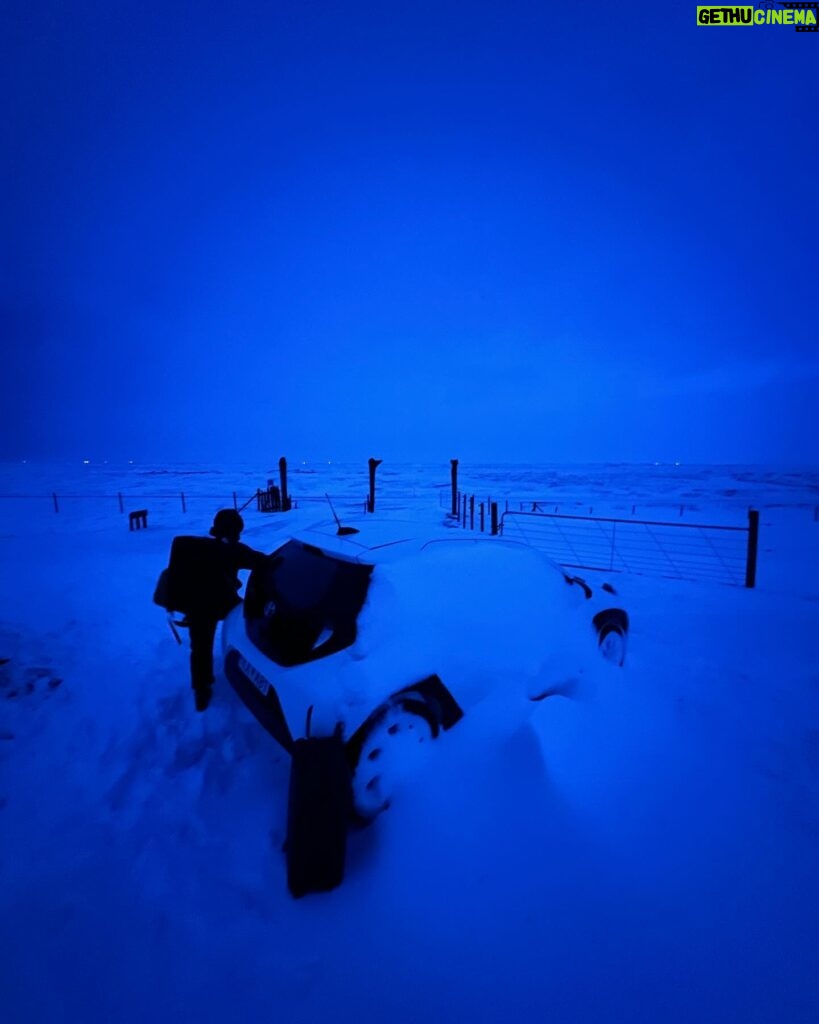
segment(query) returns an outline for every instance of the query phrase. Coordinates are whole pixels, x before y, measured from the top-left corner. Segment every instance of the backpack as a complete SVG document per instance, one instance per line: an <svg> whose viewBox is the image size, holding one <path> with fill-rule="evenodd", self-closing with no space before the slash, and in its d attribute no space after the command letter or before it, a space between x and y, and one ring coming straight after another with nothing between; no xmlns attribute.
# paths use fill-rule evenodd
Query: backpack
<svg viewBox="0 0 819 1024"><path fill-rule="evenodd" d="M201 614L221 620L240 602L236 591L236 575L225 546L221 541L210 538L178 536L172 542L168 567L161 572L155 590L153 600L160 607L185 614Z"/></svg>
<svg viewBox="0 0 819 1024"><path fill-rule="evenodd" d="M170 571L168 567L161 571L153 595L153 602L168 611L173 611L175 610L171 595Z"/></svg>

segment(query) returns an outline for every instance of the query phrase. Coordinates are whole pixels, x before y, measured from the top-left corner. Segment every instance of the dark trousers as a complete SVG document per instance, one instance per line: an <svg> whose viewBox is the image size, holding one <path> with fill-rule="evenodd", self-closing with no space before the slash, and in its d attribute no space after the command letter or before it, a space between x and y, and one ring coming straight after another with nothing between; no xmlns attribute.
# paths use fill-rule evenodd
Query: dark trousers
<svg viewBox="0 0 819 1024"><path fill-rule="evenodd" d="M191 652L190 657L191 685L194 690L208 690L214 683L213 659L213 649L217 620L211 616L195 615L187 615L189 630Z"/></svg>

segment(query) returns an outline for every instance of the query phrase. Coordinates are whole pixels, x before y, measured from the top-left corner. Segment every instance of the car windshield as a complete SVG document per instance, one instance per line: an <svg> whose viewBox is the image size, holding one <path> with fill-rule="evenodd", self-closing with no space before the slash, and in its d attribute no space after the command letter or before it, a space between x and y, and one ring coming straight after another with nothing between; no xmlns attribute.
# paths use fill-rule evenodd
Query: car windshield
<svg viewBox="0 0 819 1024"><path fill-rule="evenodd" d="M365 601L373 566L345 561L308 544L297 541L289 541L269 557L266 564L252 573L247 586L244 610L248 638L267 656L281 666L294 666L326 656L350 646L356 638L358 616Z"/></svg>

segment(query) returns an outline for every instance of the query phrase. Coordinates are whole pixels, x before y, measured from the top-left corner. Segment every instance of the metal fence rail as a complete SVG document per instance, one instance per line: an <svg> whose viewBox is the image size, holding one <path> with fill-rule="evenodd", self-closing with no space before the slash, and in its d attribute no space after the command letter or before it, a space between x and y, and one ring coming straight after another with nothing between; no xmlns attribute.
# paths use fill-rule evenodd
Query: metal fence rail
<svg viewBox="0 0 819 1024"><path fill-rule="evenodd" d="M758 511L749 510L748 526L729 526L566 515L535 512L508 511L501 516L501 531L504 536L521 539L548 552L559 563L568 567L618 572L653 573L684 579L709 580L751 587L755 586L758 539Z"/></svg>
<svg viewBox="0 0 819 1024"><path fill-rule="evenodd" d="M209 513L219 507L232 507L242 513L249 511L269 512L274 509L265 507L264 498L270 491L257 489L251 494L235 492L203 493L192 491L163 492L71 493L61 491L48 494L6 493L0 494L0 501L24 502L32 509L42 508L53 513L67 513L92 506L102 511L125 513L132 510L148 506L151 512L176 510L186 513L192 510L200 510L205 503ZM368 512L368 495L332 495L333 506L348 513ZM288 494L289 508L322 507L331 515L326 496L312 495L295 496ZM378 510L394 511L404 509L413 498L379 499Z"/></svg>

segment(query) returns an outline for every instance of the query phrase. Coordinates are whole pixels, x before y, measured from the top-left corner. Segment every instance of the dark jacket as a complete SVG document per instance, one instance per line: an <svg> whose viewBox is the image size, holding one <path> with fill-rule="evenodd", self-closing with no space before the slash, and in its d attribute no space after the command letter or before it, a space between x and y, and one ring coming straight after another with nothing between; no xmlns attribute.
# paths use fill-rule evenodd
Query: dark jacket
<svg viewBox="0 0 819 1024"><path fill-rule="evenodd" d="M267 556L242 543L213 538L181 536L173 539L168 570L169 600L175 610L190 615L221 619L240 602L236 591L241 586L237 575L240 569L255 569L264 564Z"/></svg>

